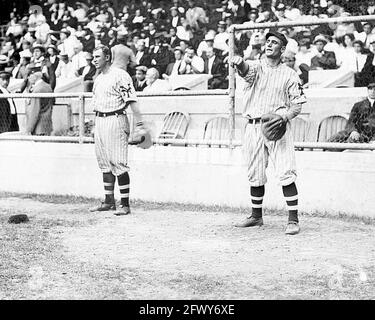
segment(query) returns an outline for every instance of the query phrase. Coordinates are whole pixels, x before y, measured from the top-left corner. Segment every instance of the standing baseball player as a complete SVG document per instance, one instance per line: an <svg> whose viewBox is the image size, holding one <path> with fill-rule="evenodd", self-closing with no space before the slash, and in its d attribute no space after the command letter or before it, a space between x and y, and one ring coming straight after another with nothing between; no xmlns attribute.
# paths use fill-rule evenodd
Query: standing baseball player
<svg viewBox="0 0 375 320"><path fill-rule="evenodd" d="M265 57L259 61L245 62L240 56L234 56L231 61L236 68L240 76L245 80L244 95L244 108L243 115L247 121L243 141L243 149L247 168L252 206L252 214L244 222L236 224L237 227L263 226L262 205L267 180L266 173L269 157L274 164L276 175L280 182L289 212L289 216L285 233L291 235L297 234L300 230L298 216L298 194L295 182L296 178L296 164L294 147L290 121L300 113L302 106L306 101L297 73L286 65L281 63L281 56L287 46L287 40L284 35L278 32L270 32L266 34ZM281 138L269 139L264 133L265 118L275 118L277 127L286 130L285 134Z"/></svg>
<svg viewBox="0 0 375 320"><path fill-rule="evenodd" d="M93 108L96 115L95 122L95 132L94 136L96 157L100 168L103 174L103 179L105 195L105 200L97 207L91 209L90 211L109 211L114 210L116 215L126 215L130 213L129 200L129 189L130 181L128 172L129 168L127 163L128 141L130 130L127 114L127 109L130 105L138 127L143 127L141 116L131 77L126 71L115 66L111 65L111 51L107 46L100 45L94 49L93 56L93 63L100 73L94 81L93 92ZM114 188L116 177L118 182L121 197L120 210L116 211L114 195Z"/></svg>

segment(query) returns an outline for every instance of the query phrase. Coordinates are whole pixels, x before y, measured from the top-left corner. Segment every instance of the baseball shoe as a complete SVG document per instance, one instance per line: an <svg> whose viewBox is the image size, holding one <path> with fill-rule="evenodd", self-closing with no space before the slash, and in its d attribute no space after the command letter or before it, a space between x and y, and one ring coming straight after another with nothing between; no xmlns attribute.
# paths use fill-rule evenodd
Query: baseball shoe
<svg viewBox="0 0 375 320"><path fill-rule="evenodd" d="M289 221L286 228L285 233L285 234L290 235L294 235L299 233L300 229L298 222L293 221Z"/></svg>
<svg viewBox="0 0 375 320"><path fill-rule="evenodd" d="M90 212L105 211L111 211L116 210L116 206L115 203L110 203L100 202L102 203L98 206L94 207L90 209Z"/></svg>
<svg viewBox="0 0 375 320"><path fill-rule="evenodd" d="M235 227L240 227L244 228L246 227L261 226L263 225L263 221L262 217L258 218L257 218L250 216L249 218L248 216L244 222L235 224Z"/></svg>
<svg viewBox="0 0 375 320"><path fill-rule="evenodd" d="M124 205L120 205L119 208L120 209L113 214L117 216L127 215L131 213L130 207Z"/></svg>

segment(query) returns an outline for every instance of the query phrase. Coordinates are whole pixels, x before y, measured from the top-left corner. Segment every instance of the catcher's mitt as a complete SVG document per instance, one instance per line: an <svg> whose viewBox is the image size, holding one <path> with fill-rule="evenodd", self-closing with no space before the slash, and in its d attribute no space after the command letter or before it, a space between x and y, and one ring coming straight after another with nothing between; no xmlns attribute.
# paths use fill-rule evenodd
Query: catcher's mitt
<svg viewBox="0 0 375 320"><path fill-rule="evenodd" d="M134 130L131 140L129 140L129 145L136 145L136 146L141 148L146 149L150 148L152 146L152 142L151 135L148 129L143 126L143 123L139 122L141 123L137 123L136 127Z"/></svg>
<svg viewBox="0 0 375 320"><path fill-rule="evenodd" d="M261 117L262 121L262 130L263 134L268 140L275 141L281 139L284 135L286 131L286 123L282 117L283 116L281 116L277 114L273 114L269 113L270 114L266 114Z"/></svg>

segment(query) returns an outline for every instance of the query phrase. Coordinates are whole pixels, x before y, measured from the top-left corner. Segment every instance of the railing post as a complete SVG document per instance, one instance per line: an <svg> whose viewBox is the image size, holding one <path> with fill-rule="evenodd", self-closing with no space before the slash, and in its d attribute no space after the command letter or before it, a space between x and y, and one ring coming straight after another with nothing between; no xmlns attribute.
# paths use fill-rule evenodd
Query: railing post
<svg viewBox="0 0 375 320"><path fill-rule="evenodd" d="M80 103L79 108L79 143L82 144L84 139L85 121L85 99L84 95L80 95L79 99Z"/></svg>
<svg viewBox="0 0 375 320"><path fill-rule="evenodd" d="M231 27L229 31L229 74L229 128L230 132L229 133L229 148L234 149L233 142L235 136L235 90L236 86L235 79L235 71L234 67L230 62L234 55L235 45L235 28Z"/></svg>

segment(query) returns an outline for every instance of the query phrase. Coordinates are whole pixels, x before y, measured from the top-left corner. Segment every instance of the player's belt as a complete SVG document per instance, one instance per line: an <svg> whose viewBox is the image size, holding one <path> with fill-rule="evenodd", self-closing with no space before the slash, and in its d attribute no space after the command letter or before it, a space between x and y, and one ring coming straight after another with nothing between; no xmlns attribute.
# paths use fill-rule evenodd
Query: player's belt
<svg viewBox="0 0 375 320"><path fill-rule="evenodd" d="M252 124L256 124L261 122L261 118L259 117L257 118L248 118L248 122Z"/></svg>
<svg viewBox="0 0 375 320"><path fill-rule="evenodd" d="M126 114L126 107L124 107L124 108L110 112L105 112L95 111L95 115L98 117L104 117L116 115L117 116L122 114Z"/></svg>

